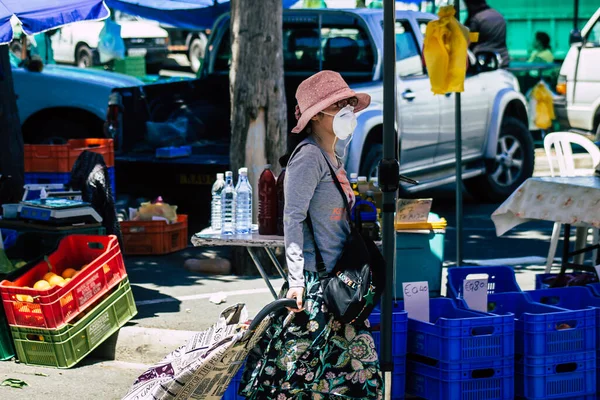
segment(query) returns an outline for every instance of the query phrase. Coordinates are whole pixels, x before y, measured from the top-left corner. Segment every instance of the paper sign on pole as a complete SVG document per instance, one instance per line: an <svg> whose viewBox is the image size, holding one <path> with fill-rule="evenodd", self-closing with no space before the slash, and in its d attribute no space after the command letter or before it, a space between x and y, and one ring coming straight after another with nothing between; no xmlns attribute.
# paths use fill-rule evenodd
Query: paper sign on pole
<svg viewBox="0 0 600 400"><path fill-rule="evenodd" d="M488 278L468 278L463 281L463 297L469 308L479 311L487 312L488 288Z"/></svg>
<svg viewBox="0 0 600 400"><path fill-rule="evenodd" d="M424 281L422 282L407 282L403 283L404 302L404 306L409 318L426 322L430 322L429 295L428 281Z"/></svg>

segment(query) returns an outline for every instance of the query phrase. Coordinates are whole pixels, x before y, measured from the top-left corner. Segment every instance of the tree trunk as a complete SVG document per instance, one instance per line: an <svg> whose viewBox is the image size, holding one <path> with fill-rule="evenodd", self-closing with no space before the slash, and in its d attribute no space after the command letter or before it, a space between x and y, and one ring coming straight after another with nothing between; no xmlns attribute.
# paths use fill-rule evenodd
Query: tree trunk
<svg viewBox="0 0 600 400"><path fill-rule="evenodd" d="M11 178L0 186L0 203L11 203L20 201L23 192L24 178L24 156L23 139L16 101L17 100L13 85L13 79L9 56L9 45L0 45L0 103L0 173L3 177L10 176Z"/></svg>
<svg viewBox="0 0 600 400"><path fill-rule="evenodd" d="M279 167L276 160L286 152L287 116L283 69L282 26L282 0L262 0L259 8L254 0L232 0L231 5L232 62L230 73L231 117L231 126L232 130L230 154L231 166L235 174L240 167L248 167L249 178L253 188L253 196L254 220L256 220L258 201L257 185L259 176L265 164L271 164L276 171ZM245 252L243 257L234 257L234 272L244 274L249 273L256 274L256 270ZM247 261L237 265L242 259Z"/></svg>

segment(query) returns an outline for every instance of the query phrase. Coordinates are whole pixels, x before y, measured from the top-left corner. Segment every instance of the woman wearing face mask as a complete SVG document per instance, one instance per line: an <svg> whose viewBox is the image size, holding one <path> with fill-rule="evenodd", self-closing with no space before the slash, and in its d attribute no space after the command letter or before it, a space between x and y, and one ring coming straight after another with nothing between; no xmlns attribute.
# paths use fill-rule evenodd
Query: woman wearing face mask
<svg viewBox="0 0 600 400"><path fill-rule="evenodd" d="M352 91L339 74L331 71L322 71L303 81L296 91L297 104L296 109L297 126L291 131L303 138L292 154L286 170L285 191L284 229L289 288L284 287L281 294L297 301L296 317L287 325L282 320L271 326L256 348L261 350L249 355L240 393L252 399L325 399L336 393L347 399L382 399L382 379L373 339L363 320L348 325L340 323L328 312L323 300L316 259L315 241L328 272L332 270L341 254L350 229L343 199L332 178L329 166L333 168L351 206L355 199L340 158L334 153L337 140L349 140L356 126L356 112L366 109L370 102L370 96ZM313 225L314 237L307 225L308 214Z"/></svg>

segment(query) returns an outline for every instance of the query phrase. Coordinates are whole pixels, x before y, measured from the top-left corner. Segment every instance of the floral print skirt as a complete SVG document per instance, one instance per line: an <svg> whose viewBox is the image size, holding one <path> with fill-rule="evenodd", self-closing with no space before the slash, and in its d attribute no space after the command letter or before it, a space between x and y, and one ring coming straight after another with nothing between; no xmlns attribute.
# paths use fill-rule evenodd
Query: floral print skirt
<svg viewBox="0 0 600 400"><path fill-rule="evenodd" d="M254 350L249 353L240 388L240 395L253 399L275 399L279 400L296 399L383 399L383 384L377 354L372 336L368 329L368 320L364 323L342 324L327 313L317 272L304 271L306 289L304 303L305 311L296 314L289 323L284 312L267 331Z"/></svg>

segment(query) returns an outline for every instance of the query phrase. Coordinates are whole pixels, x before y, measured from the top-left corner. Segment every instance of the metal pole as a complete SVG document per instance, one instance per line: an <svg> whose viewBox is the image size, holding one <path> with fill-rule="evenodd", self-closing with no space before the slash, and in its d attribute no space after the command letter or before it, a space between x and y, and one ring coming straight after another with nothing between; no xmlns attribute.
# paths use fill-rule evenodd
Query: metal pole
<svg viewBox="0 0 600 400"><path fill-rule="evenodd" d="M457 266L461 266L463 262L463 211L462 164L462 124L461 101L461 93L455 93L455 146L456 168L456 260ZM455 0L456 18L460 20L460 0Z"/></svg>
<svg viewBox="0 0 600 400"><path fill-rule="evenodd" d="M573 29L576 30L578 29L578 25L579 7L579 0L574 0L574 10L573 25Z"/></svg>
<svg viewBox="0 0 600 400"><path fill-rule="evenodd" d="M386 261L386 281L384 295L381 302L382 308L381 333L381 366L384 373L385 391L385 399L391 399L391 387L393 367L392 350L392 334L393 280L395 264L395 236L394 219L396 191L383 191L383 213L382 224L383 254ZM383 159L389 163L397 163L395 151L397 142L396 129L396 73L395 0L384 0L384 39L383 62L383 84L384 88L383 101ZM398 183L398 176L394 181Z"/></svg>

